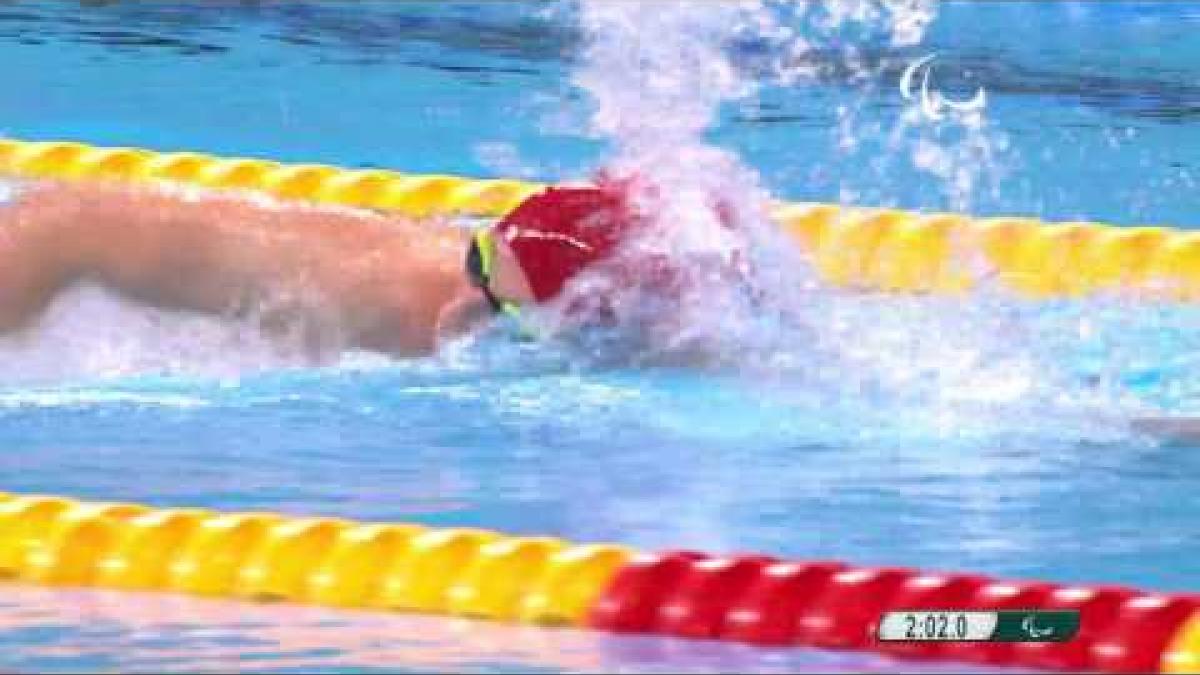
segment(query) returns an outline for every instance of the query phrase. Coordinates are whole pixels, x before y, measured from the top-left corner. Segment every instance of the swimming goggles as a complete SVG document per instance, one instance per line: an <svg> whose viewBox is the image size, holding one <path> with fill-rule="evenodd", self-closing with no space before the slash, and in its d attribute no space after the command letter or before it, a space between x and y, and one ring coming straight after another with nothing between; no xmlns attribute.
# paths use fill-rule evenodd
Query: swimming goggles
<svg viewBox="0 0 1200 675"><path fill-rule="evenodd" d="M505 314L517 318L520 314L519 304L498 298L490 288L490 284L493 275L496 255L496 248L492 232L486 229L482 229L475 232L472 238L472 243L468 251L466 261L466 272L473 286L480 290L486 299L494 313Z"/></svg>

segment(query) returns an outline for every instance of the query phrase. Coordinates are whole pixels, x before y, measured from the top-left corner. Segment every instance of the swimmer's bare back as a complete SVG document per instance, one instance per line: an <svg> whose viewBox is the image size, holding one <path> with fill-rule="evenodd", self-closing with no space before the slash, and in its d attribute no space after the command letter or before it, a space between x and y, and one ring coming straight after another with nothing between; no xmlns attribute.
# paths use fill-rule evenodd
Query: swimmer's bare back
<svg viewBox="0 0 1200 675"><path fill-rule="evenodd" d="M473 293L461 270L465 234L439 223L419 223L366 211L319 207L212 192L103 184L45 183L26 187L9 204L0 204L0 333L27 327L59 292L79 280L98 283L137 301L158 307L226 315L259 305L333 322L346 346L403 355L426 354L434 349L444 308Z"/></svg>

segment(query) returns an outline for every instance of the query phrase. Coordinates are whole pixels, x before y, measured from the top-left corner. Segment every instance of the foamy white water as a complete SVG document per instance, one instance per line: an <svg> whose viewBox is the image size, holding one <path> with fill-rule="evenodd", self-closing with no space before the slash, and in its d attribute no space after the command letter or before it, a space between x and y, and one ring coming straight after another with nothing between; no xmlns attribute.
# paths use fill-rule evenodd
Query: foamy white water
<svg viewBox="0 0 1200 675"><path fill-rule="evenodd" d="M155 374L228 378L266 369L312 364L313 358L301 348L299 341L266 336L250 322L212 316L162 311L133 303L95 286L80 284L59 296L33 326L19 332L0 336L0 363L4 363L0 386Z"/></svg>
<svg viewBox="0 0 1200 675"><path fill-rule="evenodd" d="M1056 312L988 288L968 300L846 294L822 287L766 214L770 200L757 173L734 153L711 142L709 135L728 106L753 106L758 88L768 83L805 87L833 69L862 85L861 105L839 108L831 156L797 158L801 163L839 162L837 153L882 152L871 175L849 179L838 196L850 203L886 190L888 169L905 162L921 170L949 208L967 212L979 191L998 189L1006 165L1007 138L988 126L985 89L964 93L940 91L935 68L954 68L953 55L921 60L920 96L912 96L912 82L892 82L906 103L891 122L870 122L858 109L880 93L872 83L898 64L865 58L862 48L868 35L896 47L917 48L936 15L936 3L925 0L828 0L822 3L755 0L727 3L581 0L578 17L587 39L574 80L595 105L585 133L609 140L614 150L607 166L618 174L640 176L657 189L640 194L642 208L656 219L654 231L625 254L634 257L668 256L686 271L688 284L664 306L640 292L617 296L617 312L640 330L666 316L672 317L646 350L651 361L696 346L760 375L773 372L795 396L835 404L848 399L921 416L952 434L965 427L1055 427L1069 437L1107 440L1125 433L1123 415L1142 407L1123 382L1135 344L1125 331L1141 309L1119 303L1076 303ZM770 47L752 68L734 58L736 46L748 41ZM599 277L578 285L577 294L613 293L612 281ZM741 282L732 284L721 274L737 261L747 262ZM1110 362L1096 366L1096 344L1107 346ZM732 213L736 228L727 227L717 203ZM822 66L814 66L813 50L823 53Z"/></svg>

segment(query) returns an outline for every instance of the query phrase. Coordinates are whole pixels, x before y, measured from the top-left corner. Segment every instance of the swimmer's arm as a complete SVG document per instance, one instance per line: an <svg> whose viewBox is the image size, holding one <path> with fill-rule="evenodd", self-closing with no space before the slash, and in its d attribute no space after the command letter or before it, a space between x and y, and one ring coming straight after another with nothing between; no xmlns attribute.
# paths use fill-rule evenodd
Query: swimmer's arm
<svg viewBox="0 0 1200 675"><path fill-rule="evenodd" d="M284 259L279 233L266 231L281 215L225 198L194 198L175 193L108 185L43 183L32 185L0 213L0 330L20 328L38 314L45 304L65 287L80 280L97 282L143 302L165 308L220 313L232 308L246 288L265 285ZM310 266L325 248L310 245Z"/></svg>
<svg viewBox="0 0 1200 675"><path fill-rule="evenodd" d="M10 205L0 205L0 332L24 327L66 286L80 279L95 281L136 299L160 307L221 314L274 293L311 294L326 300L353 344L398 353L426 352L431 348L439 310L461 287L461 236L376 214L249 201L241 197L101 185L47 183L29 188Z"/></svg>

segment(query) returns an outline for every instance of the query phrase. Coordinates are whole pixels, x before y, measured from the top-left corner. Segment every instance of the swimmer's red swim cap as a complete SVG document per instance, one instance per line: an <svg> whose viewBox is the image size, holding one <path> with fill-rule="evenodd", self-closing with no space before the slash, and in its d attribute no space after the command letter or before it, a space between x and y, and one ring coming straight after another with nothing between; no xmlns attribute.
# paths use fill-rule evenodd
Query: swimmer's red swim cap
<svg viewBox="0 0 1200 675"><path fill-rule="evenodd" d="M589 265L608 257L638 221L626 200L626 192L619 184L602 181L598 187L551 187L527 199L492 228L495 235L507 243L524 271L536 300L540 302L554 298L561 292L567 282Z"/></svg>

